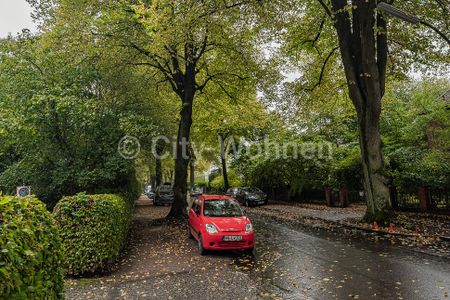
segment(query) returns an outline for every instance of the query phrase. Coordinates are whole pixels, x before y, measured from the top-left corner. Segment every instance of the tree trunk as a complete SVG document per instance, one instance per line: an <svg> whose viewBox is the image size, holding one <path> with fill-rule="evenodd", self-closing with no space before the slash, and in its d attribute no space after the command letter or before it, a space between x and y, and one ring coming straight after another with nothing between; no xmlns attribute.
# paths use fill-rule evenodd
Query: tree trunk
<svg viewBox="0 0 450 300"><path fill-rule="evenodd" d="M190 159L189 152L189 147L190 131L192 123L192 110L195 91L193 78L190 78L191 82L186 84L182 95L181 96L183 101L180 116L180 120L177 138L175 165L175 175L173 191L174 191L174 202L168 217L172 218L181 218L187 216L187 201L186 199L187 187L188 167ZM187 75L186 78L190 79Z"/></svg>
<svg viewBox="0 0 450 300"><path fill-rule="evenodd" d="M385 174L385 167L382 153L381 140L379 129L379 119L371 122L364 121L360 121L360 144L362 160L362 164L364 177L364 187L367 204L367 210L365 219L370 222L376 221L381 222L387 221L390 217L392 210L391 208L390 195L388 184L388 178Z"/></svg>
<svg viewBox="0 0 450 300"><path fill-rule="evenodd" d="M326 204L328 207L332 207L333 206L332 199L332 189L330 188L325 188L325 196Z"/></svg>
<svg viewBox="0 0 450 300"><path fill-rule="evenodd" d="M162 177L162 163L160 158L156 158L155 165L155 184L154 188L155 188L161 185Z"/></svg>
<svg viewBox="0 0 450 300"><path fill-rule="evenodd" d="M226 159L225 157L221 157L222 171L224 182L224 191L227 191L229 189L229 185L227 172L227 168Z"/></svg>
<svg viewBox="0 0 450 300"><path fill-rule="evenodd" d="M226 158L227 146L225 143L225 139L226 139L228 135L222 134L220 134L219 137L221 149L221 158L222 172L224 183L224 191L226 192L229 188L229 184L227 170Z"/></svg>
<svg viewBox="0 0 450 300"><path fill-rule="evenodd" d="M194 161L191 157L190 162L190 191L193 191L195 186L195 159Z"/></svg>
<svg viewBox="0 0 450 300"><path fill-rule="evenodd" d="M338 35L340 50L348 85L349 94L357 112L359 126L360 144L364 177L364 187L367 204L366 221L387 221L392 211L389 195L388 182L385 171L379 127L381 108L381 100L384 94L387 57L387 29L386 22L381 14L376 13L377 0L352 0L352 14L349 13L347 0L332 0L333 11L335 20L334 24Z"/></svg>
<svg viewBox="0 0 450 300"><path fill-rule="evenodd" d="M160 140L156 146L156 154L157 154L155 158L155 188L161 185L162 183L162 176L163 178L162 169L162 164L161 155L163 154L164 150L164 141L162 141Z"/></svg>

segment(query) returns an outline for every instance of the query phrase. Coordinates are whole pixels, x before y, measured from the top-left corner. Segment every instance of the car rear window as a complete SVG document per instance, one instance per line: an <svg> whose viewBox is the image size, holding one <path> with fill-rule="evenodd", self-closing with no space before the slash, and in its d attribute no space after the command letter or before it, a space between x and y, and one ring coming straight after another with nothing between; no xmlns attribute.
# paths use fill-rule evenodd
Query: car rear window
<svg viewBox="0 0 450 300"><path fill-rule="evenodd" d="M170 186L164 185L160 187L159 192L164 193L171 193L172 191L172 187Z"/></svg>

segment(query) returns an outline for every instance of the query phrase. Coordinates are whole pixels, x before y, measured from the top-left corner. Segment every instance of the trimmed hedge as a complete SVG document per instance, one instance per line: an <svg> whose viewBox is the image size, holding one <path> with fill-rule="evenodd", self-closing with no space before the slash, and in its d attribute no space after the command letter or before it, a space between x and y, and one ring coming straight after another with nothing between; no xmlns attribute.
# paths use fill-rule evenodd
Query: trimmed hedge
<svg viewBox="0 0 450 300"><path fill-rule="evenodd" d="M67 273L70 275L80 275L86 273L91 273L107 270L112 263L117 259L125 242L131 218L132 211L132 207L131 203L121 196L109 194L87 195L83 192L74 196L62 198L54 209L55 218L60 227L60 233L63 243L63 250L65 257L64 265Z"/></svg>
<svg viewBox="0 0 450 300"><path fill-rule="evenodd" d="M64 285L61 248L61 240L58 234L58 229L51 214L47 210L44 204L35 197L20 198L14 197L0 197L0 299L64 299L63 289Z"/></svg>

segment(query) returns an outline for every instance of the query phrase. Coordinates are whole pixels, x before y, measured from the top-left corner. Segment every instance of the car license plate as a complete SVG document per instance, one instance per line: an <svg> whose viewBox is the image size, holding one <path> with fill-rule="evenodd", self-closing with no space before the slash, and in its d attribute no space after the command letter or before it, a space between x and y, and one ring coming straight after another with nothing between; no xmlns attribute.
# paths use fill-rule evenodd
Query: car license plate
<svg viewBox="0 0 450 300"><path fill-rule="evenodd" d="M224 236L223 239L223 241L242 241L242 236Z"/></svg>

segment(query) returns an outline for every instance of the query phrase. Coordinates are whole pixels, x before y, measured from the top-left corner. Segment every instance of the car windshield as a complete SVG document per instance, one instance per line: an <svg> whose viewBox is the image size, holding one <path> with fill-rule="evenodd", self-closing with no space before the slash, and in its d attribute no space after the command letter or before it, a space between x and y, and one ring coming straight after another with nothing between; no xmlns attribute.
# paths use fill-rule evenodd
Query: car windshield
<svg viewBox="0 0 450 300"><path fill-rule="evenodd" d="M243 211L237 203L231 200L206 200L204 203L204 215L211 217L240 217L244 215Z"/></svg>

